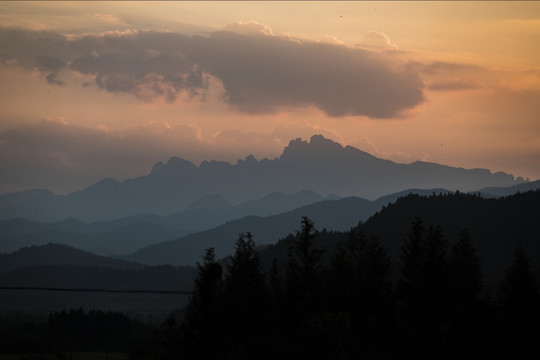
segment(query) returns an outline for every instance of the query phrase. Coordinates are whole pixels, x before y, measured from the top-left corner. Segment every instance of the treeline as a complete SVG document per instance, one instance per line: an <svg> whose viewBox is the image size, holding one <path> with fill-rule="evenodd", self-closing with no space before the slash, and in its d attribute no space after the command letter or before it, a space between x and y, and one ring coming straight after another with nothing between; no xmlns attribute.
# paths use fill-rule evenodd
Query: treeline
<svg viewBox="0 0 540 360"><path fill-rule="evenodd" d="M25 354L33 358L51 358L46 355L54 355L58 359L72 358L73 352L131 353L140 353L142 349L147 347L153 336L156 328L152 324L132 319L124 314L117 312L94 310L86 312L82 309L70 309L72 310L52 313L45 319L38 319L29 315L25 316L18 314L0 316L0 354Z"/></svg>
<svg viewBox="0 0 540 360"><path fill-rule="evenodd" d="M411 225L400 251L397 277L392 275L391 258L376 237L368 237L353 231L335 247L328 261L323 261L324 251L313 244L318 233L309 218L303 218L300 230L289 241L289 252L286 263L280 265L275 261L268 275L261 270L260 258L251 234L241 234L236 242L236 250L224 266L216 261L213 249L208 249L198 267L194 294L181 321L172 315L161 326L156 336L155 348L145 354L133 354L135 358L178 359L273 359L277 358L328 359L466 359L487 358L504 359L538 355L536 342L540 335L539 295L537 282L528 257L519 246L515 251L513 263L507 270L496 297L490 299L485 295L479 257L467 231L462 231L458 238L449 241L438 227L426 227L418 217Z"/></svg>

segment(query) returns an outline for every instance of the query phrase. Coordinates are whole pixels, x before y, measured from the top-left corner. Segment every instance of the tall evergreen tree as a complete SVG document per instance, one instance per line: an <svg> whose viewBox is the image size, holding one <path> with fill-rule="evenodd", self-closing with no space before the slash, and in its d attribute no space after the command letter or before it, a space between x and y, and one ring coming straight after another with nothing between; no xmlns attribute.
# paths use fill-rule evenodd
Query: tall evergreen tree
<svg viewBox="0 0 540 360"><path fill-rule="evenodd" d="M398 283L398 294L400 302L400 322L405 335L405 343L408 347L402 351L414 358L438 358L442 349L440 345L443 335L443 327L447 319L448 287L447 244L440 229L431 227L426 230L421 220L417 217L411 225L411 229L401 250L401 277Z"/></svg>
<svg viewBox="0 0 540 360"><path fill-rule="evenodd" d="M222 268L220 264L216 262L214 248L208 248L203 258L203 264L197 262L198 274L195 280L195 290L186 310L185 316L180 328L182 345L182 354L191 359L203 359L212 358L223 346L219 332L222 325L222 313L220 307L219 298L222 280Z"/></svg>
<svg viewBox="0 0 540 360"><path fill-rule="evenodd" d="M478 301L480 298L483 286L482 273L480 266L480 259L474 246L471 240L469 231L465 228L460 234L456 242L451 245L449 255L449 268L450 292L454 302L467 303Z"/></svg>
<svg viewBox="0 0 540 360"><path fill-rule="evenodd" d="M507 271L506 276L500 284L500 298L502 302L503 310L503 326L506 337L504 340L507 346L505 347L507 356L528 356L533 353L538 354L537 347L537 342L540 335L539 325L540 321L539 305L540 299L537 280L531 268L530 260L521 246L518 246L514 254L513 262Z"/></svg>
<svg viewBox="0 0 540 360"><path fill-rule="evenodd" d="M350 297L352 302L351 313L352 327L359 335L358 350L363 356L372 357L388 356L393 350L395 318L390 259L386 250L375 236L367 237L361 233L351 232L347 242L347 247L351 266L352 282L350 286Z"/></svg>
<svg viewBox="0 0 540 360"><path fill-rule="evenodd" d="M244 332L252 332L254 327L260 327L265 310L267 295L264 276L261 271L260 266L259 254L256 250L252 234L248 232L247 234L240 234L236 242L236 246L235 253L228 260L227 269L227 273L225 277L223 290L224 306L224 312L229 316L234 318L234 327L238 330Z"/></svg>
<svg viewBox="0 0 540 360"><path fill-rule="evenodd" d="M468 230L464 229L460 234L457 240L451 244L448 259L449 297L449 313L446 326L446 333L445 350L447 354L459 359L475 359L487 355L486 349L491 348L489 344L492 340L491 335L493 327L488 318L488 304L482 297L483 283L479 257L473 244Z"/></svg>
<svg viewBox="0 0 540 360"><path fill-rule="evenodd" d="M316 231L311 220L304 216L301 222L301 229L297 233L289 247L289 257L287 273L288 288L288 292L291 297L291 301L300 307L300 311L301 315L306 316L313 311L320 302L319 294L321 282L322 260L322 255L324 251L315 247L314 243Z"/></svg>

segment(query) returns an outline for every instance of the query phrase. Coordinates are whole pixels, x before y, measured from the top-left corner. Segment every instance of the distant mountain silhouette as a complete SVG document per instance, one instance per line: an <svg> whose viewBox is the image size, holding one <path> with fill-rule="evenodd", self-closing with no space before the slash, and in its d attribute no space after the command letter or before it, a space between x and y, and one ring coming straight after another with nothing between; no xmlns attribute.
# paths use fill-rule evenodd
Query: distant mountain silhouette
<svg viewBox="0 0 540 360"><path fill-rule="evenodd" d="M2 233L0 240L0 252L11 252L26 246L43 245L52 242L71 246L102 255L117 255L129 253L149 244L163 241L187 234L187 231L174 231L160 225L134 217L131 222L124 224L119 221L107 223L97 223L87 224L74 219L55 223L43 223L22 219L15 219L0 221L0 229Z"/></svg>
<svg viewBox="0 0 540 360"><path fill-rule="evenodd" d="M411 188L443 188L451 190L472 191L480 188L510 186L523 182L521 178L516 180L513 176L502 172L494 173L484 169L463 169L426 162L415 162L411 164L400 164L387 160L383 160L350 146L343 147L339 144L316 134L309 142L298 139L292 140L279 158L257 160L251 155L233 165L223 161L205 161L198 166L178 157L173 157L165 164L161 162L154 165L150 174L121 182L111 179L105 179L83 190L64 195L55 195L45 190L32 190L0 196L0 220L18 217L41 221L57 221L70 217L86 221L110 220L143 213L166 215L180 211L211 194L222 197L228 202L235 204L259 198L273 192L295 193L308 189L320 194L336 194L343 197L356 196L370 199Z"/></svg>
<svg viewBox="0 0 540 360"><path fill-rule="evenodd" d="M229 222L213 229L188 235L182 238L148 246L124 258L131 261L152 265L162 264L183 265L192 265L199 261L206 248L214 247L218 257L225 257L234 251L235 242L241 232L251 232L257 244L272 244L296 230L302 216L307 216L315 222L319 228L326 228L341 231L347 230L357 224L360 219L364 219L374 212L377 205L370 201L354 197L341 199L322 201L280 214L266 217L250 216Z"/></svg>
<svg viewBox="0 0 540 360"><path fill-rule="evenodd" d="M0 221L0 252L11 252L26 246L46 244L50 242L65 244L93 252L100 255L122 255L132 253L142 247L184 236L190 233L206 230L220 225L228 221L237 219L250 215L267 216L284 212L323 200L323 197L311 191L303 191L293 194L273 193L263 198L232 206L226 204L221 196L211 196L203 198L189 206L187 210L167 216L162 216L151 214L141 214L115 220L90 223L86 223L72 218L53 223L46 223L18 218Z"/></svg>
<svg viewBox="0 0 540 360"><path fill-rule="evenodd" d="M9 254L0 254L0 274L8 272L21 267L43 265L69 265L99 267L105 268L129 270L139 269L145 266L124 260L98 256L92 253L64 245L50 243L45 245L26 247Z"/></svg>
<svg viewBox="0 0 540 360"><path fill-rule="evenodd" d="M537 181L533 181L512 186L508 187L490 187L482 189L475 191L484 197L499 197L512 195L518 192L525 192L533 190L537 190L540 189L540 180L535 180Z"/></svg>
<svg viewBox="0 0 540 360"><path fill-rule="evenodd" d="M212 209L226 209L231 207L230 203L223 197L219 195L207 195L197 200L188 206L187 206L185 210Z"/></svg>

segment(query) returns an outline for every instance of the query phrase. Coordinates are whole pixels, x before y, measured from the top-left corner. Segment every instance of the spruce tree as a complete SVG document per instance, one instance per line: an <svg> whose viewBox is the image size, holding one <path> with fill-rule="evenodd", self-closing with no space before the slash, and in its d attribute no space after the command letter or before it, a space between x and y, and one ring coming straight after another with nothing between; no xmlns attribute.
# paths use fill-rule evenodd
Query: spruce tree
<svg viewBox="0 0 540 360"><path fill-rule="evenodd" d="M518 246L515 251L513 262L507 271L506 276L500 284L500 298L502 302L503 310L502 318L505 337L504 341L507 356L529 356L534 353L538 354L537 347L537 342L540 335L539 324L540 320L539 307L540 298L537 280L531 268L530 260L521 246Z"/></svg>
<svg viewBox="0 0 540 360"><path fill-rule="evenodd" d="M180 328L181 334L180 336L182 344L181 348L182 354L188 358L195 359L205 359L214 357L223 346L220 334L223 325L222 314L220 306L220 294L222 279L222 268L220 264L216 262L214 248L208 248L203 258L203 264L197 262L198 274L195 280L195 290L186 310L185 316Z"/></svg>
<svg viewBox="0 0 540 360"><path fill-rule="evenodd" d="M301 229L297 233L289 247L289 257L287 273L288 289L288 293L291 297L291 301L299 307L300 314L305 317L314 310L320 302L319 294L321 282L322 259L323 250L316 248L314 244L316 230L311 220L304 216L301 222Z"/></svg>

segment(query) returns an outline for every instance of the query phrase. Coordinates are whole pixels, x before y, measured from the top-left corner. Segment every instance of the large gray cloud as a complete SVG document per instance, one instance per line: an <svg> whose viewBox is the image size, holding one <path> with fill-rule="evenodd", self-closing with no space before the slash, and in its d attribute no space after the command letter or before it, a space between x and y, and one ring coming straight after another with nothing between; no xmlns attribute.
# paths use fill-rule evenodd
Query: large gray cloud
<svg viewBox="0 0 540 360"><path fill-rule="evenodd" d="M161 96L172 102L182 93L203 94L208 85L210 76L220 80L225 90L224 100L244 113L272 113L283 107L313 105L332 116L359 115L381 118L396 116L400 111L423 102L423 82L416 67L400 67L379 53L342 45L304 41L270 34L220 31L204 36L187 36L180 34L160 32L142 32L110 33L67 37L56 33L0 29L0 46L3 58L17 60L22 66L38 68L45 73L50 83L61 84L58 73L65 63L71 70L94 76L94 84L108 92L126 92L145 99Z"/></svg>

